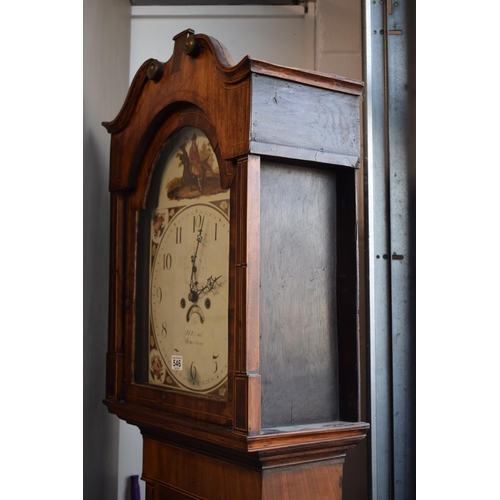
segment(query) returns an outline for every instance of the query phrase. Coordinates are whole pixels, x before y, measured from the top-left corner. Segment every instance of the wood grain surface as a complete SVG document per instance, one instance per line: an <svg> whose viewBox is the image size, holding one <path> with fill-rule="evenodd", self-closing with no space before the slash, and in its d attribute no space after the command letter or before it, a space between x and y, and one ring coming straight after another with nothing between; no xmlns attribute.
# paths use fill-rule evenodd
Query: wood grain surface
<svg viewBox="0 0 500 500"><path fill-rule="evenodd" d="M263 162L261 172L261 269L260 334L261 340L260 357L262 384L262 428L277 426L332 421L339 419L336 307L336 178L332 171Z"/></svg>

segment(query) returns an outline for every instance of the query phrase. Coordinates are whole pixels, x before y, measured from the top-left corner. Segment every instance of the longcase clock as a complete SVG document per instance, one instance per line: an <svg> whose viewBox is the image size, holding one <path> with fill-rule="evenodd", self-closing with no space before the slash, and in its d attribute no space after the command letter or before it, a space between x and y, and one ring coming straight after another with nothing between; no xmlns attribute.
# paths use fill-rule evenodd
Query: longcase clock
<svg viewBox="0 0 500 500"><path fill-rule="evenodd" d="M110 412L138 427L143 435L143 472L148 500L177 499L257 500L342 498L342 468L346 451L364 438L369 425L360 421L356 181L360 150L359 98L363 83L337 76L279 66L247 57L235 65L224 47L216 39L187 30L176 36L173 55L166 63L150 59L139 68L118 117L103 124L111 134L111 246L109 328L105 402Z"/></svg>

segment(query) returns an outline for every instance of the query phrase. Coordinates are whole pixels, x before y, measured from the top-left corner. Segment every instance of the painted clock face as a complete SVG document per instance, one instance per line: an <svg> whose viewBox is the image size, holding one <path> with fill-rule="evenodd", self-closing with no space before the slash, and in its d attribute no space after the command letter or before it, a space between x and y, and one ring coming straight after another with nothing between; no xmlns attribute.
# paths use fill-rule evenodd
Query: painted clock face
<svg viewBox="0 0 500 500"><path fill-rule="evenodd" d="M217 158L207 137L198 129L186 127L173 138L171 152L163 166L158 207L152 211L150 253L149 308L150 341L149 346L149 383L192 393L225 396L228 372L229 201L229 191L221 189Z"/></svg>

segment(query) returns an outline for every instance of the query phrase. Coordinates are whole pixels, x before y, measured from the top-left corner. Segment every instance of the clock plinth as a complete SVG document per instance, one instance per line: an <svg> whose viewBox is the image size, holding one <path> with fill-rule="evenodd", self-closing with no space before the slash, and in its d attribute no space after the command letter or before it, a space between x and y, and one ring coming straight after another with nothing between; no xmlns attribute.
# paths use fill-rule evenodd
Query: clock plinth
<svg viewBox="0 0 500 500"><path fill-rule="evenodd" d="M222 453L220 447L211 451L209 447L201 452L198 445L192 448L185 444L180 446L144 436L144 466L142 479L146 481L149 499L158 500L173 498L210 498L224 500L301 500L305 498L324 499L341 498L342 472L345 452L334 450L327 452L323 449L316 457L314 451L306 450L302 447L285 451L254 452L250 454L242 454L229 449Z"/></svg>
<svg viewBox="0 0 500 500"><path fill-rule="evenodd" d="M343 467L346 452L364 438L367 428L366 424L349 422L326 422L310 425L301 425L262 430L255 434L234 433L228 429L172 417L165 419L146 411L136 411L125 405L108 403L110 410L128 422L139 426L143 435L143 465L142 478L146 483L148 500L160 500L174 498L202 498L224 500L269 500L314 498L318 500L336 498L341 499Z"/></svg>
<svg viewBox="0 0 500 500"><path fill-rule="evenodd" d="M147 482L147 500L186 498L225 500L342 498L342 466L347 450L364 438L369 425L360 421L356 180L359 157L359 99L363 83L336 76L282 67L247 57L235 66L225 48L213 38L187 30L175 37L174 53L168 62L146 61L136 75L122 109L114 121L104 124L112 135L110 180L111 206L110 320L105 403L110 411L140 429L144 439L142 478Z"/></svg>

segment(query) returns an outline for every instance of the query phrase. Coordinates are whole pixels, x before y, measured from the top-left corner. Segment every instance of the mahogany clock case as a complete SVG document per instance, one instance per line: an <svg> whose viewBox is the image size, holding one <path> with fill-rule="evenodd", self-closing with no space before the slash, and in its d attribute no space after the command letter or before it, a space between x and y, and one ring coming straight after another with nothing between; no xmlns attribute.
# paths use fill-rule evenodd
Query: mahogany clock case
<svg viewBox="0 0 500 500"><path fill-rule="evenodd" d="M332 75L282 67L247 57L235 66L224 47L213 38L186 30L175 37L174 53L166 63L150 59L138 70L123 106L115 120L104 124L111 135L111 220L110 310L105 404L111 412L140 428L144 436L145 471L152 483L158 481L183 491L163 477L151 454L180 454L186 459L192 451L256 470L278 465L332 461L341 463L346 450L364 438L369 425L360 421L358 268L356 180L360 149L359 102L363 83ZM191 126L205 135L219 166L218 177L229 198L229 238L227 340L227 379L213 391L200 394L148 382L150 341L149 297L151 218L158 201L161 172L166 158L176 154L172 139Z"/></svg>

